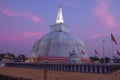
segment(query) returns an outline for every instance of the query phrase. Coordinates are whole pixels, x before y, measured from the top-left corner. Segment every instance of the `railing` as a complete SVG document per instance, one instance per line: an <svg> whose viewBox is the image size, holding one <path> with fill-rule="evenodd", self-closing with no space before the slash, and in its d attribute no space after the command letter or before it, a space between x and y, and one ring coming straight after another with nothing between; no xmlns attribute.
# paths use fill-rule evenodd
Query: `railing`
<svg viewBox="0 0 120 80"><path fill-rule="evenodd" d="M114 71L115 70L120 69L120 64L78 64L64 63L7 63L5 64L7 67L11 67L26 68L39 69L48 70L61 71L76 72L80 72L95 73L110 73Z"/></svg>

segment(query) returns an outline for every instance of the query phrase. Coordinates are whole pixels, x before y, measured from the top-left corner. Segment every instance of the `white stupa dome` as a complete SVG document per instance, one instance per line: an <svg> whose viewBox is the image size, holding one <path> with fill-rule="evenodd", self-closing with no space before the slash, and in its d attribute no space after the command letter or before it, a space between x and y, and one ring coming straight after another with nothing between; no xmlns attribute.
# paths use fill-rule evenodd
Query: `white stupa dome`
<svg viewBox="0 0 120 80"><path fill-rule="evenodd" d="M61 16L62 12L62 9L60 8L58 12L58 14L56 24L52 25L51 28L51 32L47 34L37 41L34 45L32 49L31 53L33 53L37 56L41 58L47 57L48 58L68 58L70 56L70 52L74 49L75 53L76 51L77 57L81 58L79 59L83 58L88 59L88 55L86 54L85 48L84 50L85 46L84 43L77 37L73 35L70 33L69 32L69 27L65 24L64 23L62 14ZM85 54L82 54L81 51L84 52L85 52ZM59 20L60 19L62 20Z"/></svg>

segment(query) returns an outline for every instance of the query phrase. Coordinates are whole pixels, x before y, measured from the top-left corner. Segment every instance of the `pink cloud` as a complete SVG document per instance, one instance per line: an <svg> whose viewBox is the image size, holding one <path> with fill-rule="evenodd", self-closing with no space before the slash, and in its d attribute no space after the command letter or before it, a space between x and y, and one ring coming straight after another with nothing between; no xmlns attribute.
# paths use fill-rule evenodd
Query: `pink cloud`
<svg viewBox="0 0 120 80"><path fill-rule="evenodd" d="M101 36L101 34L97 33L93 35L92 34L91 39L95 39Z"/></svg>
<svg viewBox="0 0 120 80"><path fill-rule="evenodd" d="M96 7L95 12L96 16L100 18L103 22L103 23L109 27L109 28L117 26L116 25L116 23L113 13L108 10L111 3L111 0L97 0L97 4L98 3Z"/></svg>
<svg viewBox="0 0 120 80"><path fill-rule="evenodd" d="M1 11L2 13L6 15L11 16L18 17L16 16L20 17L24 17L31 20L36 23L42 23L42 21L39 16L36 15L28 12L21 13L16 11L13 12L6 8L3 8Z"/></svg>
<svg viewBox="0 0 120 80"><path fill-rule="evenodd" d="M41 32L24 32L22 33L17 35L15 34L6 34L6 35L1 37L0 42L3 42L14 41L27 40L31 38L38 39L44 34ZM4 34L5 34L5 33L4 32Z"/></svg>
<svg viewBox="0 0 120 80"><path fill-rule="evenodd" d="M6 35L8 36L1 37L0 42L4 42L14 40L16 39L16 36L12 35L14 36L10 35L12 36Z"/></svg>
<svg viewBox="0 0 120 80"><path fill-rule="evenodd" d="M41 22L41 19L37 16L30 13L25 13L22 15L32 20L37 23Z"/></svg>
<svg viewBox="0 0 120 80"><path fill-rule="evenodd" d="M17 13L13 13L7 9L3 9L2 12L2 13L7 15L10 16L21 16Z"/></svg>

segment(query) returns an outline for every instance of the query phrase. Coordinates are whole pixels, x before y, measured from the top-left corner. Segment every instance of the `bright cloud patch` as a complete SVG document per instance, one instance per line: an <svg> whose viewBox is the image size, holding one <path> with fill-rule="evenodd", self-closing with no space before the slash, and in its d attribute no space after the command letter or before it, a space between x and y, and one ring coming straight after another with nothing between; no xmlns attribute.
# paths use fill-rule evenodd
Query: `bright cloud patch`
<svg viewBox="0 0 120 80"><path fill-rule="evenodd" d="M110 0L97 0L97 5L95 11L96 16L100 18L104 24L108 26L109 28L117 26L116 25L116 23L113 13L108 10L110 6L111 2Z"/></svg>
<svg viewBox="0 0 120 80"><path fill-rule="evenodd" d="M101 34L97 33L93 35L92 34L91 39L95 39L101 36Z"/></svg>
<svg viewBox="0 0 120 80"><path fill-rule="evenodd" d="M26 13L14 12L16 11L13 12L8 9L5 8L1 10L2 13L9 16L17 16L24 17L31 20L36 23L41 23L42 22L40 18L38 18L40 17L36 15L28 12Z"/></svg>
<svg viewBox="0 0 120 80"><path fill-rule="evenodd" d="M15 41L18 40L18 41L21 40L27 40L31 38L37 39L41 37L43 35L42 32L24 32L18 35L14 34L15 35L11 34L8 35L7 33L5 37L4 35L0 40L0 42L14 41L15 39Z"/></svg>

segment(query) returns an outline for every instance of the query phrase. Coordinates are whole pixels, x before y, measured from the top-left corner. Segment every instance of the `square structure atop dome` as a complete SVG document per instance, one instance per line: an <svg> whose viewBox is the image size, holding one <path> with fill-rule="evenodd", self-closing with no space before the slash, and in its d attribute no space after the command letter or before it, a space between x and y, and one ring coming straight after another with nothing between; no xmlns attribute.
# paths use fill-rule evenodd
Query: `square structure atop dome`
<svg viewBox="0 0 120 80"><path fill-rule="evenodd" d="M51 32L58 31L60 31L69 32L69 28L66 24L62 23L58 23L60 24L55 24L50 26L51 28Z"/></svg>

